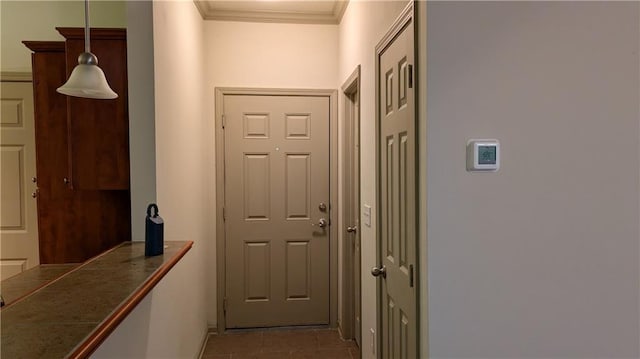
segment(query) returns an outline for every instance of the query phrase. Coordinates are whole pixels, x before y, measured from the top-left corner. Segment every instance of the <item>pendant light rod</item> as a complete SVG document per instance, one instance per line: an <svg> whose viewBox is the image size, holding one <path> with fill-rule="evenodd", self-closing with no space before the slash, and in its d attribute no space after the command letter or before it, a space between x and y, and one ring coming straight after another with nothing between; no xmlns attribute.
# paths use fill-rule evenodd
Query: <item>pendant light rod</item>
<svg viewBox="0 0 640 359"><path fill-rule="evenodd" d="M71 73L66 83L57 89L57 92L65 95L85 98L100 99L116 99L118 96L110 87L102 70L98 66L98 59L90 50L89 0L85 0L85 32L84 30L85 51L78 56L78 64Z"/></svg>
<svg viewBox="0 0 640 359"><path fill-rule="evenodd" d="M89 16L89 1L85 0L85 8L84 6L85 14L85 35L84 33L85 39L85 52L89 53L90 51L90 37Z"/></svg>

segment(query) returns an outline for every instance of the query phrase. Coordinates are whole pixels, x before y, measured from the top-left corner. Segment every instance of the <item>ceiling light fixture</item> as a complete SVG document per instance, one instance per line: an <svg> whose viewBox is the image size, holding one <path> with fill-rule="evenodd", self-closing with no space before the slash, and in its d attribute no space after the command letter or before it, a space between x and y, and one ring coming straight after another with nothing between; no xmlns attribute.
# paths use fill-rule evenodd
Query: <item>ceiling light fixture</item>
<svg viewBox="0 0 640 359"><path fill-rule="evenodd" d="M114 99L119 96L111 89L102 70L98 66L98 59L90 50L89 4L87 0L85 0L85 29L84 33L85 39L85 52L81 53L78 58L78 64L73 70L67 81L63 86L59 87L56 91L65 95L85 98L98 99Z"/></svg>

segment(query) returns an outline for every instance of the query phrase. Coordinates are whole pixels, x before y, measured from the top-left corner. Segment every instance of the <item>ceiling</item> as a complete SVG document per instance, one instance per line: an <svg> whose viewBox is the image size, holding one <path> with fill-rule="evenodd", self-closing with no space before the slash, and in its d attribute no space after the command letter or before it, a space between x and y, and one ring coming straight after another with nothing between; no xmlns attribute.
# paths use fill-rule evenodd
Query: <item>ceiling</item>
<svg viewBox="0 0 640 359"><path fill-rule="evenodd" d="M203 18L207 20L247 21L258 22L301 23L324 24L339 24L349 0L326 0L320 1L312 0L200 0L193 0Z"/></svg>

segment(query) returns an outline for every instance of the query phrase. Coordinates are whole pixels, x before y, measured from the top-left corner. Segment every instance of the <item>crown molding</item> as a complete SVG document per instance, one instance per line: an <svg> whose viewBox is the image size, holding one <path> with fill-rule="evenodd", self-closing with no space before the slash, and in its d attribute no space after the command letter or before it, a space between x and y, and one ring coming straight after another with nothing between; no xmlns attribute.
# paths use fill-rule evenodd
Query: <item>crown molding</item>
<svg viewBox="0 0 640 359"><path fill-rule="evenodd" d="M282 23L315 24L339 24L348 4L349 0L336 0L331 13L321 12L316 13L306 12L284 11L268 11L264 10L244 11L214 9L211 5L212 1L202 0L194 0L195 5L204 20L230 21L251 22Z"/></svg>

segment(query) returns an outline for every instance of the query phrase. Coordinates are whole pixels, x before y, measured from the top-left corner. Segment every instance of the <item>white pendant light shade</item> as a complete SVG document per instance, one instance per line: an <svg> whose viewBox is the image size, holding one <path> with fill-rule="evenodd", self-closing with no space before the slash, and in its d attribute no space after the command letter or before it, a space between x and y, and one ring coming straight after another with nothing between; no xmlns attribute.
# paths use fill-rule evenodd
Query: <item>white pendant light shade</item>
<svg viewBox="0 0 640 359"><path fill-rule="evenodd" d="M85 64L79 63L73 70L67 82L56 90L60 93L71 96L96 99L116 99L118 96L110 87L102 70L97 65L91 64Z"/></svg>
<svg viewBox="0 0 640 359"><path fill-rule="evenodd" d="M59 93L70 96L95 99L114 99L119 96L110 88L103 71L98 66L98 62L97 58L90 50L90 37L89 14L89 1L85 0L85 29L84 33L85 39L85 52L79 55L78 60L78 64L73 70L66 83L55 91Z"/></svg>

